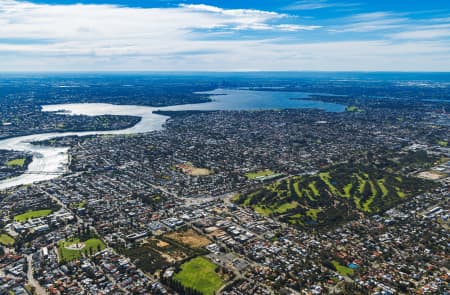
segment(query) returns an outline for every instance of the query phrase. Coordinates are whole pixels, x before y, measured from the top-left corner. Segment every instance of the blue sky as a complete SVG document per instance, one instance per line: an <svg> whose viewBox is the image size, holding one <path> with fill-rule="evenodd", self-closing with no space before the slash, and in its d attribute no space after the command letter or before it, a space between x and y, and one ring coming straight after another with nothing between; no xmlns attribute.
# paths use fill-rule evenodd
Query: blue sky
<svg viewBox="0 0 450 295"><path fill-rule="evenodd" d="M444 0L433 1L335 0L248 0L244 1L196 0L189 1L157 0L36 0L32 1L0 0L0 71L159 71L293 71L450 71L450 7Z"/></svg>

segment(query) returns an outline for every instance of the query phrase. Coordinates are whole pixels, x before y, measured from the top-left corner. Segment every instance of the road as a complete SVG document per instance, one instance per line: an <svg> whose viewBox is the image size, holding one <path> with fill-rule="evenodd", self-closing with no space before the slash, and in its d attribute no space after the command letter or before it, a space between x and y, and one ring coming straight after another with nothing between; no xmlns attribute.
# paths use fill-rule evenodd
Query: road
<svg viewBox="0 0 450 295"><path fill-rule="evenodd" d="M49 193L45 190L41 188L40 191L44 194L46 195L53 200L59 205L60 205L62 209L63 207L67 212L71 212L71 210L58 198ZM83 220L76 214L74 214L75 217L78 224L82 224L83 222Z"/></svg>
<svg viewBox="0 0 450 295"><path fill-rule="evenodd" d="M48 294L33 277L33 269L32 256L31 254L26 256L27 260L28 266L27 276L28 282L31 286L35 288L35 293L38 295L44 295Z"/></svg>

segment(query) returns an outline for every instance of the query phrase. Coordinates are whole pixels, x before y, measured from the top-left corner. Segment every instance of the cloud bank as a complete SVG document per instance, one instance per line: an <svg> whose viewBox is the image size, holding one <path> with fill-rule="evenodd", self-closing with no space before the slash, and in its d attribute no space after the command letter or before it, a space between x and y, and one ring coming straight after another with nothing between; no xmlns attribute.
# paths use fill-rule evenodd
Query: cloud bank
<svg viewBox="0 0 450 295"><path fill-rule="evenodd" d="M12 0L0 0L0 71L28 71L151 70L172 70L181 71L204 70L224 71L257 70L428 70L434 71L450 69L450 43L446 40L436 40L440 36L448 36L448 27L415 29L409 31L392 33L384 38L373 40L354 38L333 39L333 35L389 29L400 27L404 19L394 15L377 13L356 15L338 28L332 30L319 23L303 23L303 16L285 14L277 12L249 9L224 9L217 6L184 4L168 8L134 8L112 5L48 5ZM322 7L327 3L320 1Z"/></svg>

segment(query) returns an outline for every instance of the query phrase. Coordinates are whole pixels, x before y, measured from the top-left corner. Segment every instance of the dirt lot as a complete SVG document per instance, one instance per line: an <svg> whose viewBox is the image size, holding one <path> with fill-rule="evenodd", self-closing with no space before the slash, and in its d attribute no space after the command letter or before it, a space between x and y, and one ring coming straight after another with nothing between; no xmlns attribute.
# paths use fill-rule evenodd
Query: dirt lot
<svg viewBox="0 0 450 295"><path fill-rule="evenodd" d="M183 231L173 232L165 235L166 237L176 241L193 249L196 249L204 247L212 243L211 242L208 238L200 235L192 229L188 229L187 231Z"/></svg>
<svg viewBox="0 0 450 295"><path fill-rule="evenodd" d="M432 171L426 171L418 174L418 177L431 180L437 180L442 178L445 176L440 173Z"/></svg>
<svg viewBox="0 0 450 295"><path fill-rule="evenodd" d="M171 263L174 262L179 261L188 257L192 255L192 251L187 248L184 249L183 245L178 245L174 242L160 240L160 239L151 238L146 240L143 244L143 246L150 248L157 253L167 261Z"/></svg>
<svg viewBox="0 0 450 295"><path fill-rule="evenodd" d="M162 241L158 241L157 244L158 247L163 248L168 246L170 245L166 242Z"/></svg>
<svg viewBox="0 0 450 295"><path fill-rule="evenodd" d="M195 167L190 164L181 164L176 167L180 168L183 172L184 173L193 176L206 176L211 174L211 171L207 169L203 168L199 168Z"/></svg>

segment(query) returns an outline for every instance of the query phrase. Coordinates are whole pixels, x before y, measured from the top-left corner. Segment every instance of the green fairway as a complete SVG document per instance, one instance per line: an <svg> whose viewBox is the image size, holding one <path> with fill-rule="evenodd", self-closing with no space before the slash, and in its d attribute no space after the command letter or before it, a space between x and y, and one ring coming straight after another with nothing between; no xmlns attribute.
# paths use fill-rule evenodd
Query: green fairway
<svg viewBox="0 0 450 295"><path fill-rule="evenodd" d="M255 172L250 172L245 174L245 176L248 178L246 179L252 180L261 177L265 177L270 176L275 174L274 172L268 169L264 169L266 170L263 170Z"/></svg>
<svg viewBox="0 0 450 295"><path fill-rule="evenodd" d="M294 190L297 196L302 197L302 193L299 187L299 182L294 182L293 185Z"/></svg>
<svg viewBox="0 0 450 295"><path fill-rule="evenodd" d="M20 222L24 222L30 219L48 216L48 215L52 213L52 210L48 209L46 209L42 210L30 211L19 215L15 215L14 220Z"/></svg>
<svg viewBox="0 0 450 295"><path fill-rule="evenodd" d="M284 203L273 210L277 213L284 213L289 210L296 208L298 204L297 202L293 201L294 202L286 203Z"/></svg>
<svg viewBox="0 0 450 295"><path fill-rule="evenodd" d="M62 241L58 243L58 247L61 259L64 261L71 261L76 260L82 257L82 254L89 256L92 252L92 254L97 253L99 249L102 250L105 248L105 244L99 239L93 238L82 242L77 238L66 241ZM81 249L69 249L67 248L73 246L80 248Z"/></svg>
<svg viewBox="0 0 450 295"><path fill-rule="evenodd" d="M256 212L263 216L269 216L273 211L273 210L264 206L260 206L256 205L253 207Z"/></svg>
<svg viewBox="0 0 450 295"><path fill-rule="evenodd" d="M319 213L323 210L320 208L313 208L311 209L310 209L306 212L309 217L315 221L317 221L317 217L318 213Z"/></svg>
<svg viewBox="0 0 450 295"><path fill-rule="evenodd" d="M308 186L312 192L313 192L314 196L320 196L319 190L315 187L315 182L311 182Z"/></svg>
<svg viewBox="0 0 450 295"><path fill-rule="evenodd" d="M384 186L385 180L386 179L380 179L382 180L378 180L378 185L382 193L383 197L387 195L388 193L388 191L385 185Z"/></svg>
<svg viewBox="0 0 450 295"><path fill-rule="evenodd" d="M273 206L269 207L263 206L257 206L259 205L254 206L254 210L258 213L264 216L268 216L272 213L276 213L281 214L286 212L297 207L298 203L294 201L289 203L284 203L278 206Z"/></svg>
<svg viewBox="0 0 450 295"><path fill-rule="evenodd" d="M351 193L350 193L353 187L353 184L351 183L347 183L349 184L345 185L344 190L344 197L349 198L351 197Z"/></svg>
<svg viewBox="0 0 450 295"><path fill-rule="evenodd" d="M23 167L25 164L26 159L24 158L20 158L12 160L11 160L6 163L6 166L11 167L16 166Z"/></svg>
<svg viewBox="0 0 450 295"><path fill-rule="evenodd" d="M325 183L329 190L331 192L336 195L340 195L339 191L330 183L331 175L330 177L330 172L323 172L318 174L321 180Z"/></svg>
<svg viewBox="0 0 450 295"><path fill-rule="evenodd" d="M348 220L361 213L368 214L375 214L391 208L406 198L428 190L434 185L430 182L405 176L395 171L390 172L373 165L364 165L350 166L346 164L334 166L313 175L294 176L276 181L261 188L234 197L233 202L241 205L250 207L263 216L277 217L281 221L297 225L301 227L324 226Z"/></svg>
<svg viewBox="0 0 450 295"><path fill-rule="evenodd" d="M375 186L372 181L368 181L367 180L366 185L369 185L370 187L371 194L369 198L363 205L362 211L370 213L371 211L372 213L371 206L371 205L377 196L377 192L375 188ZM379 184L379 181L376 183Z"/></svg>
<svg viewBox="0 0 450 295"><path fill-rule="evenodd" d="M354 270L348 267L344 266L343 266L336 261L332 261L333 266L335 267L337 272L341 275L346 276L354 274Z"/></svg>
<svg viewBox="0 0 450 295"><path fill-rule="evenodd" d="M6 234L0 234L0 244L4 245L5 246L12 246L14 244L15 240L10 236Z"/></svg>
<svg viewBox="0 0 450 295"><path fill-rule="evenodd" d="M185 263L181 267L181 271L174 276L174 279L180 282L183 286L190 287L201 292L206 295L216 294L215 293L224 283L221 277L215 271L217 266L208 259L201 257L197 257Z"/></svg>

